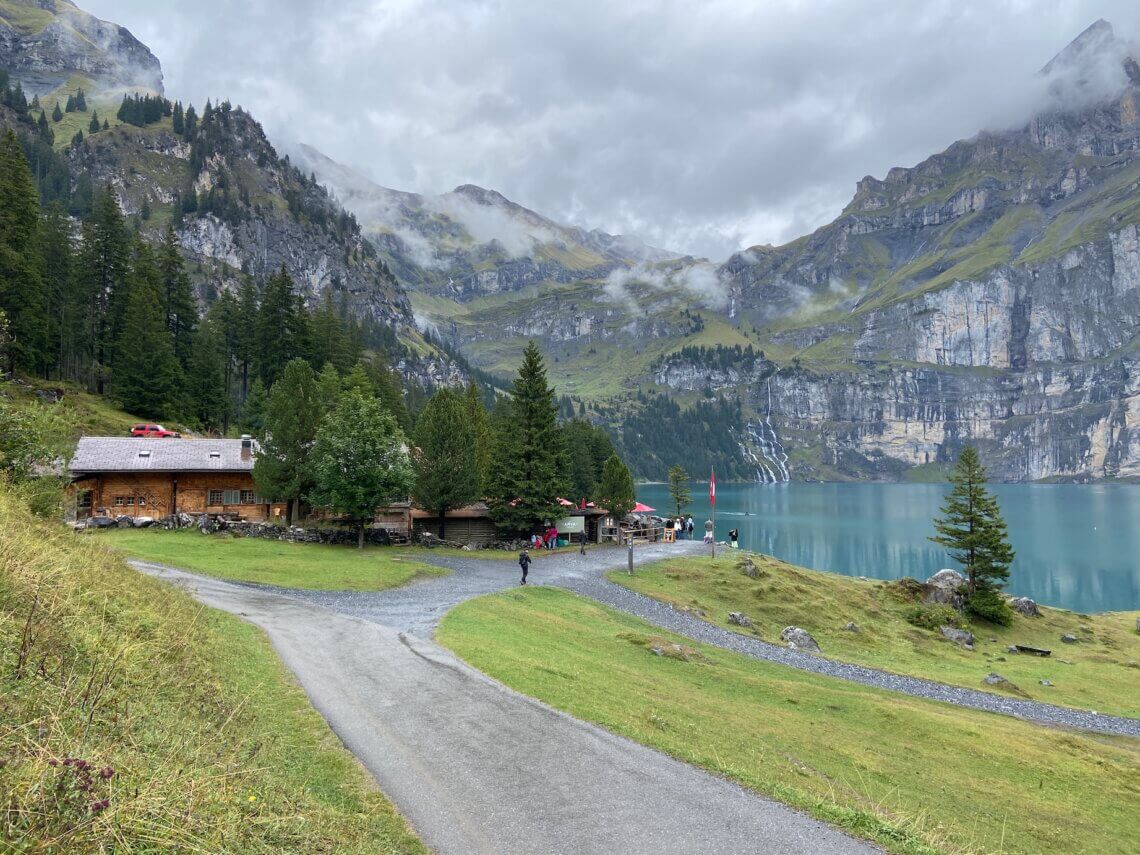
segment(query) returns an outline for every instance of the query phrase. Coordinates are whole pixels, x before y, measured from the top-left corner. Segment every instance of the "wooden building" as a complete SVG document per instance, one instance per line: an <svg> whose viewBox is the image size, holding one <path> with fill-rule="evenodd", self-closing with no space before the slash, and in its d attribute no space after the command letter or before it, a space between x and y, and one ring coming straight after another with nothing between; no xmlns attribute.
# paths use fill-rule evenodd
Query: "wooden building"
<svg viewBox="0 0 1140 855"><path fill-rule="evenodd" d="M210 439L107 437L82 437L70 465L72 506L76 520L99 515L161 518L179 512L192 513L230 514L245 519L261 521L284 514L284 504L270 504L256 493L252 476L257 445L249 436L238 439Z"/></svg>

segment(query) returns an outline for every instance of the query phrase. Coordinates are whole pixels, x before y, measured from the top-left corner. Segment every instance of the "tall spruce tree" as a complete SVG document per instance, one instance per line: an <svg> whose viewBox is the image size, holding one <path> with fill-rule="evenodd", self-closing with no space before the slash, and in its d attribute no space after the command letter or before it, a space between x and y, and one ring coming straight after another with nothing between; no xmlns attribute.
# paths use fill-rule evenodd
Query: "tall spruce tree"
<svg viewBox="0 0 1140 855"><path fill-rule="evenodd" d="M183 378L165 321L159 273L150 247L140 239L136 244L120 337L115 350L113 385L114 396L126 410L147 418L164 418L178 413L182 390Z"/></svg>
<svg viewBox="0 0 1140 855"><path fill-rule="evenodd" d="M480 498L480 477L476 435L463 394L445 388L435 392L419 416L413 438L414 450L412 456L415 479L412 495L419 506L437 515L439 519L438 533L441 540L446 537L445 516L447 512L471 504Z"/></svg>
<svg viewBox="0 0 1140 855"><path fill-rule="evenodd" d="M54 108L52 114L52 121L57 123L63 120L63 112L61 109L59 101L57 100Z"/></svg>
<svg viewBox="0 0 1140 855"><path fill-rule="evenodd" d="M674 506L676 516L680 517L685 509L691 502L691 492L689 486L690 477L686 470L681 465L675 465L669 469L668 475L670 496Z"/></svg>
<svg viewBox="0 0 1140 855"><path fill-rule="evenodd" d="M130 239L119 208L111 190L107 189L94 194L92 208L83 225L83 238L76 271L84 303L84 330L82 346L86 352L87 379L88 385L100 394L105 392L117 325L118 307L125 305L125 282L129 267Z"/></svg>
<svg viewBox="0 0 1140 855"><path fill-rule="evenodd" d="M297 322L295 316L298 306L292 294L292 281L283 265L279 271L272 275L266 282L259 308L255 332L258 374L266 388L271 388L281 374L289 361L301 355L295 341Z"/></svg>
<svg viewBox="0 0 1140 855"><path fill-rule="evenodd" d="M42 372L49 361L48 330L48 300L43 278L39 244L39 198L34 179L20 143L14 132L8 131L0 141L0 307L7 316L11 343L8 349L6 370L22 369Z"/></svg>
<svg viewBox="0 0 1140 855"><path fill-rule="evenodd" d="M606 461L597 490L596 503L620 520L632 510L636 503L634 483L629 469L615 453Z"/></svg>
<svg viewBox="0 0 1140 855"><path fill-rule="evenodd" d="M981 617L1007 624L1010 610L998 593L1006 583L1015 554L1008 540L1007 529L996 498L985 488L986 472L975 449L968 445L962 451L949 480L953 486L941 509L943 515L933 520L937 534L929 539L946 548L954 560L963 565L967 578L967 609Z"/></svg>
<svg viewBox="0 0 1140 855"><path fill-rule="evenodd" d="M182 104L178 100L174 105L172 113L172 128L175 134L180 136L184 134L185 130L184 115Z"/></svg>
<svg viewBox="0 0 1140 855"><path fill-rule="evenodd" d="M172 225L168 225L158 252L158 264L163 293L163 306L175 353L184 368L189 362L193 332L198 320L197 308L189 275L185 272L185 265L179 249L179 242Z"/></svg>
<svg viewBox="0 0 1140 855"><path fill-rule="evenodd" d="M472 380L467 386L464 398L467 417L471 424L475 439L475 457L479 480L479 498L483 498L488 487L493 447L493 432L491 428L489 416L484 406L481 393L476 383Z"/></svg>
<svg viewBox="0 0 1140 855"><path fill-rule="evenodd" d="M47 207L41 220L41 249L43 257L43 273L47 293L51 358L58 377L75 380L80 379L79 354L75 346L83 337L82 314L83 302L75 287L74 262L69 223L66 212L58 200Z"/></svg>
<svg viewBox="0 0 1140 855"><path fill-rule="evenodd" d="M228 422L230 403L225 376L225 347L223 334L216 327L216 321L207 315L193 333L188 370L186 376L186 392L192 414L202 428L211 431L224 429Z"/></svg>
<svg viewBox="0 0 1140 855"><path fill-rule="evenodd" d="M97 134L101 129L101 124L98 117L98 113L97 110L92 112L92 116L88 126L88 130L89 134Z"/></svg>
<svg viewBox="0 0 1140 855"><path fill-rule="evenodd" d="M242 280L236 300L234 320L236 324L229 346L238 369L239 378L238 391L238 401L244 401L249 392L250 370L256 357L259 298L257 286L252 277L247 275Z"/></svg>
<svg viewBox="0 0 1140 855"><path fill-rule="evenodd" d="M495 442L489 491L493 519L500 528L509 532L524 532L560 515L561 509L558 499L567 489L565 474L567 465L563 434L557 423L558 406L553 390L549 387L541 353L533 341L528 344L510 396L510 410L505 429L498 431Z"/></svg>

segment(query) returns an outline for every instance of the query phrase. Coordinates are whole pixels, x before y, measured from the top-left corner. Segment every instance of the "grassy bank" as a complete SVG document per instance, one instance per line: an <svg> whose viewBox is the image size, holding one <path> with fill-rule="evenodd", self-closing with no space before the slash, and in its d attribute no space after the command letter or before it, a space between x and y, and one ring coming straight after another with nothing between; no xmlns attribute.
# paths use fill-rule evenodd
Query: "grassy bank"
<svg viewBox="0 0 1140 855"><path fill-rule="evenodd" d="M1017 615L1009 628L974 620L968 627L975 634L975 650L970 651L943 638L937 628L924 628L907 621L917 605L896 585L799 568L766 556L753 556L760 577L752 580L737 567L738 554L717 559L693 558L670 560L639 569L633 578L623 573L610 574L611 580L680 608L688 608L712 623L780 644L779 633L790 624L804 628L816 638L825 656L961 686L989 689L981 681L993 670L1014 683L1017 695L1047 702L1135 717L1140 715L1140 635L1135 632L1137 612L1087 616L1043 607L1040 618ZM1049 658L1008 653L1007 647L1016 644L1053 650ZM755 630L743 630L728 623L728 612L743 612L754 622ZM1078 644L1061 643L1062 634L1076 635ZM851 621L859 627L858 633L843 629Z"/></svg>
<svg viewBox="0 0 1140 855"><path fill-rule="evenodd" d="M21 852L156 851L207 852L425 852L406 824L310 706L259 631L237 619L199 606L186 594L132 570L98 538L76 538L72 531L30 519L9 495L0 491L0 721L0 850Z"/></svg>
<svg viewBox="0 0 1140 855"><path fill-rule="evenodd" d="M461 605L444 618L437 637L475 667L525 694L776 798L900 852L1056 852L1123 853L1131 850L1140 813L1140 742L1071 733L1030 725L1013 719L918 700L798 672L690 642L571 594L544 587L487 596Z"/></svg>
<svg viewBox="0 0 1140 855"><path fill-rule="evenodd" d="M289 543L255 538L237 538L224 535L204 535L194 529L175 530L149 529L109 529L83 535L113 547L130 556L189 570L218 578L301 589L371 591L399 586L419 576L446 575L448 571L419 562L390 547L366 547L363 551L351 546Z"/></svg>

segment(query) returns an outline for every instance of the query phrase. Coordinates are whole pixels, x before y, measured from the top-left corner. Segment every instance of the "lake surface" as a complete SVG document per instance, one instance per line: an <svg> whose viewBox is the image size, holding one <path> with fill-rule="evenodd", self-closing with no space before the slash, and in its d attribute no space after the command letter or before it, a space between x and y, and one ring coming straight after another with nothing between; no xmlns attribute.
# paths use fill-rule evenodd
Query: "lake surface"
<svg viewBox="0 0 1140 855"><path fill-rule="evenodd" d="M739 528L742 548L770 554L799 566L888 580L909 575L922 580L943 567L958 567L943 549L927 540L934 532L931 522L950 486L918 484L769 484L717 484L717 540L725 540L730 528ZM994 485L990 487L999 500L1016 554L1007 591L1047 604L1084 612L1140 609L1140 485ZM670 505L667 485L638 485L638 499L667 515ZM694 504L689 508L700 531L709 511L706 482L692 484Z"/></svg>

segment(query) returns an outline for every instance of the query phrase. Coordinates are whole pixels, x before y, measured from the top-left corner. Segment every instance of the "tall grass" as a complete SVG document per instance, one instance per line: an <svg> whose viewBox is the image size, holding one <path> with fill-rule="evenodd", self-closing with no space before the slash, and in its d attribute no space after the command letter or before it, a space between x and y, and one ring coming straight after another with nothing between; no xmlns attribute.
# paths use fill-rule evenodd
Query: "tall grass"
<svg viewBox="0 0 1140 855"><path fill-rule="evenodd" d="M141 851L226 852L421 852L423 847L310 706L257 629L199 605L186 594L132 571L111 550L56 525L37 520L0 484L0 852Z"/></svg>

